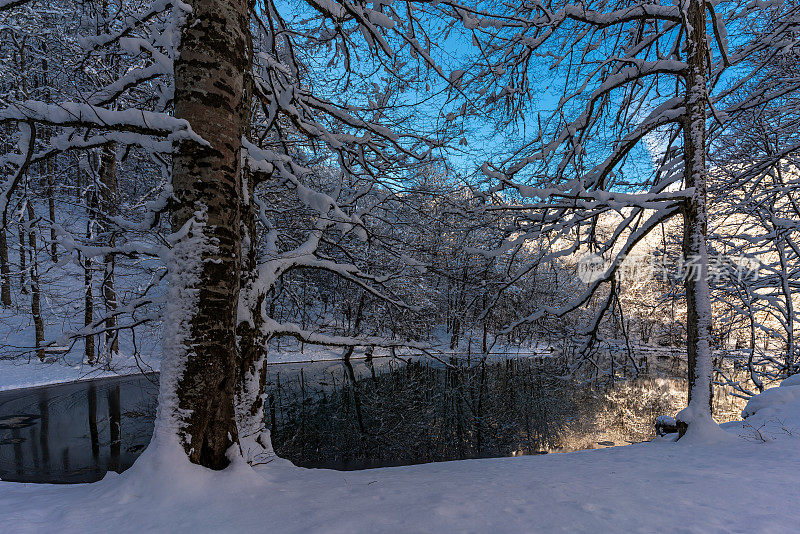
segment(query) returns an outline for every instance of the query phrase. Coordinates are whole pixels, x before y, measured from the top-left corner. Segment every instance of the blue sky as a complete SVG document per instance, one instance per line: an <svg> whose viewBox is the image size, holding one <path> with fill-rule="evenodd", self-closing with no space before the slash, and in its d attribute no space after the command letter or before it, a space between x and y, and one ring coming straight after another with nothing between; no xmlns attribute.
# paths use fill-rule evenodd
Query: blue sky
<svg viewBox="0 0 800 534"><path fill-rule="evenodd" d="M453 169L462 177L473 175L483 162L501 160L522 142L524 137L535 134L536 114L549 115L557 108L565 80L560 71L547 71L543 74L533 73L535 100L528 106L525 119L529 127L525 129L522 121L518 121L515 128L507 128L503 131L498 131L491 117L472 116L465 120L467 147L456 145L445 152ZM454 109L452 105L448 105L444 81L434 75L430 79L430 90L426 90L424 83L402 95L402 101L414 107L421 127ZM463 66L478 53L478 48L473 45L471 32L457 24L443 43L439 42L435 58L446 74ZM643 146L638 146L623 167L623 172L630 176L640 173L651 174L653 167L649 153ZM287 18L300 15L296 10L308 6L303 2L290 2L278 0L278 8ZM343 96L348 100L364 102L368 96L357 90ZM316 57L317 68L326 68L328 57ZM378 85L382 84L380 71L372 78ZM371 63L371 58L364 58L365 65ZM338 99L343 95L330 95Z"/></svg>

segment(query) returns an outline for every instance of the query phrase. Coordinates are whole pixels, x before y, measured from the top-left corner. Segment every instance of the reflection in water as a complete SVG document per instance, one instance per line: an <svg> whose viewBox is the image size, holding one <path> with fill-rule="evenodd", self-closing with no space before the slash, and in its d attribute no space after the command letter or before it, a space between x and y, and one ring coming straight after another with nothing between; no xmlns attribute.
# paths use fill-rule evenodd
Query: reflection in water
<svg viewBox="0 0 800 534"><path fill-rule="evenodd" d="M86 482L98 480L109 470L120 472L129 467L149 442L152 432L157 394L157 375L105 379L4 392L0 392L0 479L14 481L37 482Z"/></svg>
<svg viewBox="0 0 800 534"><path fill-rule="evenodd" d="M60 483L89 482L99 480L109 471L121 472L130 467L150 441L156 409L158 374L92 380L74 383L0 392L0 479L12 481ZM340 387L338 383L328 384L325 378L342 369L342 361L270 365L270 382L280 382L282 375L289 382L312 386ZM348 376L355 380L369 372L362 361L348 362ZM270 415L275 426L275 398L270 396ZM375 365L379 370L385 367L385 362Z"/></svg>
<svg viewBox="0 0 800 534"><path fill-rule="evenodd" d="M268 366L268 419L276 452L300 465L344 469L397 465L457 458L495 456L551 450L561 428L568 424L583 436L592 437L605 397L589 402L596 392L549 383L552 373L538 367L544 363L498 360L470 369L450 369L431 361L406 364L386 358L272 365ZM0 393L0 480L60 483L99 481L108 471L120 472L130 467L152 438L157 398L157 374L95 380ZM633 398L648 432L655 415L674 411L672 406L643 404L645 398L662 402L645 386L642 396Z"/></svg>
<svg viewBox="0 0 800 534"><path fill-rule="evenodd" d="M107 401L109 409L110 456L108 467L109 470L120 472L121 427L120 389L119 384L116 384L107 390Z"/></svg>
<svg viewBox="0 0 800 534"><path fill-rule="evenodd" d="M44 473L49 472L50 468L49 441L49 406L46 394L40 393L38 397L38 406L40 417L39 438L42 460L42 469ZM32 446L35 450L34 440L31 440Z"/></svg>
<svg viewBox="0 0 800 534"><path fill-rule="evenodd" d="M93 458L96 463L99 463L99 456L100 452L98 431L97 426L97 399L96 386L92 381L87 390L87 399L89 414L88 424L89 424L92 453Z"/></svg>
<svg viewBox="0 0 800 534"><path fill-rule="evenodd" d="M13 436L12 441L14 449L14 454L16 466L16 471L19 477L22 475L22 449L21 444L23 440L20 436L20 432L18 428L12 428L12 434Z"/></svg>

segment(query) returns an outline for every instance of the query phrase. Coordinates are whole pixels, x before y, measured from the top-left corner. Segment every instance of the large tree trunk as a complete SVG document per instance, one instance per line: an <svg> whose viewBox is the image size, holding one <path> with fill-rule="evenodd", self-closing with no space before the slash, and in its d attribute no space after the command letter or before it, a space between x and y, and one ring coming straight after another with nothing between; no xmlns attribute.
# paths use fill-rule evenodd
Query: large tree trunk
<svg viewBox="0 0 800 534"><path fill-rule="evenodd" d="M88 328L94 323L94 317L93 278L93 261L91 256L84 256L84 327ZM95 234L98 205L97 183L88 189L86 235L86 242L91 245L95 245ZM95 338L94 334L87 334L84 339L84 351L88 365L94 365L95 361Z"/></svg>
<svg viewBox="0 0 800 534"><path fill-rule="evenodd" d="M41 298L39 280L35 213L32 204L28 201L27 206L29 230L29 236L28 241L31 252L31 268L30 272L31 284L31 311L34 324L35 342L36 353L39 360L45 361L44 340L44 330L43 321L41 313Z"/></svg>
<svg viewBox="0 0 800 534"><path fill-rule="evenodd" d="M11 306L12 302L11 295L11 276L10 271L8 247L6 229L6 221L3 221L3 224L0 228L0 303L4 306Z"/></svg>
<svg viewBox="0 0 800 534"><path fill-rule="evenodd" d="M713 363L711 346L712 320L708 273L706 184L707 178L705 136L707 93L707 46L705 4L699 0L689 0L687 15L689 26L687 30L687 60L689 69L686 80L686 119L684 123L684 159L686 188L694 188L691 197L686 201L684 212L683 258L696 268L689 269L685 281L687 308L688 408L678 414L681 436L692 423L711 420L712 382Z"/></svg>
<svg viewBox="0 0 800 534"><path fill-rule="evenodd" d="M28 293L28 288L26 280L27 267L26 254L27 254L25 242L26 242L24 225L21 220L19 223L19 257L20 279L20 289L21 293L26 294Z"/></svg>
<svg viewBox="0 0 800 534"><path fill-rule="evenodd" d="M55 226L55 221L56 217L55 212L55 192L54 169L53 158L48 158L45 165L47 177L48 210L50 221L50 255L53 263L58 263L57 240L57 236Z"/></svg>
<svg viewBox="0 0 800 534"><path fill-rule="evenodd" d="M0 227L0 303L4 306L11 306L12 302L11 295L11 274L9 253L7 236L8 220L7 212L5 209L2 214L2 224ZM6 140L9 137L4 127L3 132L3 144L2 149L4 153L8 153L10 148Z"/></svg>
<svg viewBox="0 0 800 534"><path fill-rule="evenodd" d="M101 218L103 230L105 234L105 245L113 248L115 244L115 236L108 218L116 215L117 193L118 188L116 154L116 143L110 143L102 148L101 155L100 178L102 186L101 196L102 200ZM108 363L119 351L118 333L115 328L117 323L115 313L117 306L117 299L114 284L114 274L115 256L111 254L106 254L103 260L104 269L101 290L106 312L105 328L106 327L104 350L104 356Z"/></svg>
<svg viewBox="0 0 800 534"><path fill-rule="evenodd" d="M93 267L91 257L85 256L83 261L84 273L84 327L90 327L93 323L94 313L93 306L92 271ZM84 338L84 352L88 365L94 365L95 361L95 343L94 334L87 334Z"/></svg>
<svg viewBox="0 0 800 534"><path fill-rule="evenodd" d="M53 157L48 157L45 161L43 167L46 183L46 187L48 203L48 212L50 220L50 253L53 264L58 262L56 239L57 237L55 227L55 192L54 169ZM52 103L48 64L48 45L46 39L42 43L42 50L43 56L41 61L42 71L42 84L44 87L44 101L49 104ZM49 146L51 133L49 127L43 127L44 136L43 140L45 146Z"/></svg>
<svg viewBox="0 0 800 534"><path fill-rule="evenodd" d="M235 412L235 394L237 373L236 330L237 301L240 287L241 253L240 205L242 193L240 151L249 104L245 91L245 78L250 71L252 48L248 26L249 8L247 0L191 0L192 13L186 15L178 58L175 63L175 116L189 121L192 127L208 144L185 140L179 143L173 161L173 190L176 201L171 223L176 234L170 267L170 299L167 312L161 379L160 411L156 432L176 435L191 462L215 469L223 469L230 461L226 453L238 440Z"/></svg>

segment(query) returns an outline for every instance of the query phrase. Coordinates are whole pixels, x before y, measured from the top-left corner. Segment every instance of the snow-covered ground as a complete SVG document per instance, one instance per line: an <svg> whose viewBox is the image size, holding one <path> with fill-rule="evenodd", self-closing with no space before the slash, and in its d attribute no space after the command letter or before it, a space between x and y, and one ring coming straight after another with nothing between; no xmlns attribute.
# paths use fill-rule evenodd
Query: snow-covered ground
<svg viewBox="0 0 800 534"><path fill-rule="evenodd" d="M0 359L0 391L10 390L113 376L118 376L157 371L159 367L159 360L145 360L125 357L119 354L110 368L102 366L91 366L80 361L80 358L50 358L44 362L40 362L35 357L15 359Z"/></svg>
<svg viewBox="0 0 800 534"><path fill-rule="evenodd" d="M48 532L188 532L194 534L209 532L341 533L364 532L661 532L790 532L798 529L797 505L800 501L800 376L751 400L745 421L725 424L725 438L691 443L662 440L630 446L555 455L462 461L351 472L301 469L279 459L253 469L240 462L219 473L203 470L163 450L161 454L148 450L126 474L111 474L96 484L67 486L0 483L0 516L4 530L17 533Z"/></svg>

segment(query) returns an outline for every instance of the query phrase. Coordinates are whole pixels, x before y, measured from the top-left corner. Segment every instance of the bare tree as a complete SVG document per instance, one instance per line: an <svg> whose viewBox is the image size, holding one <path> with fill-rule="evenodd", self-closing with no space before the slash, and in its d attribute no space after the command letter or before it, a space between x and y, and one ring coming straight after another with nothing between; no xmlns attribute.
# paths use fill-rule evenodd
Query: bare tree
<svg viewBox="0 0 800 534"><path fill-rule="evenodd" d="M538 262L592 252L607 259L606 267L581 293L562 306L548 306L508 324L507 331L549 315L562 316L576 310L606 289L597 313L586 330L587 347L596 339L599 322L614 302L614 285L623 261L651 231L675 215L683 215L683 257L690 267L685 274L689 400L688 407L678 415L683 433L694 424L701 426L711 423L712 353L712 313L709 283L708 212L708 122L724 128L728 117L742 110L735 105L715 110L741 84L765 66L745 63L753 54L777 49L795 27L793 8L781 14L774 28L750 39L746 30L761 11L757 6L726 2L712 6L696 0L687 0L671 6L648 3L523 5L505 18L487 13L462 12L488 57L484 70L494 74L490 87L505 88L491 94L494 101L521 116L532 96L531 65L542 64L533 57L549 58L549 68L560 71L564 86L554 113L539 117L533 136L503 161L482 167L496 195L512 191L518 200L504 208L519 221L512 233L517 250L531 240L547 240L550 250L517 270L514 277L525 276ZM719 81L732 64L746 71L730 88ZM642 163L641 142L648 141L660 161ZM597 230L601 220L618 220L611 233L604 235ZM728 41L728 31L736 32L735 46ZM479 76L462 84L480 83Z"/></svg>

